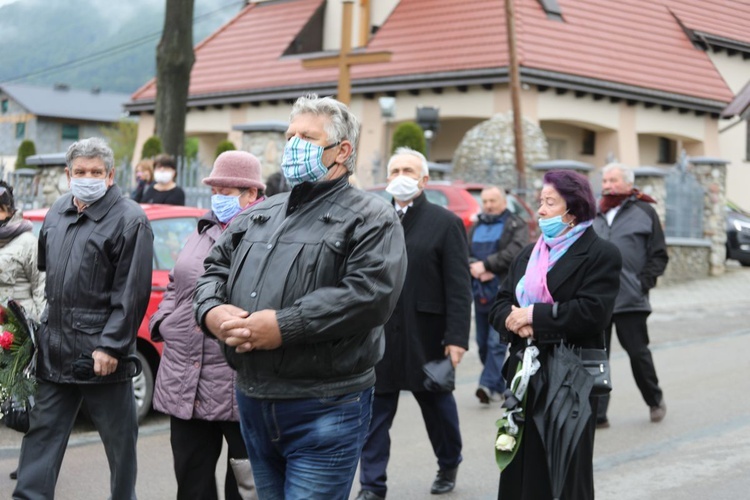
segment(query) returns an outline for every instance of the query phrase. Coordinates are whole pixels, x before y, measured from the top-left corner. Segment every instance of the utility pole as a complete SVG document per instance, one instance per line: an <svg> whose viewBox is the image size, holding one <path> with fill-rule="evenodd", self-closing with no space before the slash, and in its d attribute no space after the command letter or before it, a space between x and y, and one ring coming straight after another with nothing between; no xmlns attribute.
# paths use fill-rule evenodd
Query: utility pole
<svg viewBox="0 0 750 500"><path fill-rule="evenodd" d="M521 90L519 64L517 52L516 41L514 17L514 0L505 0L506 14L506 27L508 43L511 104L513 113L513 123L517 178L517 188L520 196L527 199L526 187L525 166L523 136L522 117L520 98Z"/></svg>

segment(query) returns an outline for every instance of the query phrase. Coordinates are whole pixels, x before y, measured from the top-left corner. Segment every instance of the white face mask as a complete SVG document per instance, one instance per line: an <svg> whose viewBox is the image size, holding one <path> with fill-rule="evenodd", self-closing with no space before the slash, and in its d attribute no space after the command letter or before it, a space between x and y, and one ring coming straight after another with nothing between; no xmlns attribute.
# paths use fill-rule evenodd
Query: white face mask
<svg viewBox="0 0 750 500"><path fill-rule="evenodd" d="M162 184L168 184L173 180L174 176L174 172L170 170L160 170L154 172L154 179L157 183Z"/></svg>
<svg viewBox="0 0 750 500"><path fill-rule="evenodd" d="M406 202L411 200L417 196L420 192L419 181L410 177L403 175L399 175L390 182L386 188L386 192L392 195L397 201Z"/></svg>
<svg viewBox="0 0 750 500"><path fill-rule="evenodd" d="M88 204L94 203L100 199L106 194L107 190L106 179L88 178L70 178L70 186L71 192L76 199L83 203Z"/></svg>

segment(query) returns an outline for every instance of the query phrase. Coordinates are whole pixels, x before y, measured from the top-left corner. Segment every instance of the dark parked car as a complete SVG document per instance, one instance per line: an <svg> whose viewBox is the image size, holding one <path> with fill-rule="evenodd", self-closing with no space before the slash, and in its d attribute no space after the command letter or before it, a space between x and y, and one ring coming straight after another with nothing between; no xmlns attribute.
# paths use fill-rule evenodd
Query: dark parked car
<svg viewBox="0 0 750 500"><path fill-rule="evenodd" d="M726 208L726 229L727 235L726 250L728 259L736 259L743 266L750 266L750 214L742 210L733 203L729 202Z"/></svg>
<svg viewBox="0 0 750 500"><path fill-rule="evenodd" d="M459 216L467 229L476 221L476 217L481 211L481 191L487 185L479 183L467 183L456 181L428 181L424 191L428 200L449 210ZM519 216L528 224L531 238L535 239L537 235L537 217L535 212L519 197L511 193L506 193L507 204L510 211ZM385 190L387 184L379 184L367 189L380 195L390 201L391 197Z"/></svg>
<svg viewBox="0 0 750 500"><path fill-rule="evenodd" d="M143 208L151 224L154 237L154 257L152 277L152 291L145 316L138 330L137 347L137 356L140 358L144 371L133 379L139 421L148 414L151 408L155 378L162 351L162 344L151 341L148 325L151 317L157 309L169 282L169 273L174 266L175 261L187 238L197 228L197 221L208 210L199 208L165 205L144 205ZM23 216L34 224L34 233L38 235L47 212L47 208L25 211Z"/></svg>

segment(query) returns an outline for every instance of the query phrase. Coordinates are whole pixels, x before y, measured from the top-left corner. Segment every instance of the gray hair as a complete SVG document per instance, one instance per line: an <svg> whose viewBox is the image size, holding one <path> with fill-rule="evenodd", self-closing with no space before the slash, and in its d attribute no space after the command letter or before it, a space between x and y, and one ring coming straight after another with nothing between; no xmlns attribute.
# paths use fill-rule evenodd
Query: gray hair
<svg viewBox="0 0 750 500"><path fill-rule="evenodd" d="M610 163L603 167L602 174L608 173L613 170L618 170L622 173L622 177L625 182L629 184L634 184L635 179L635 175L633 170L628 166L624 164L620 163Z"/></svg>
<svg viewBox="0 0 750 500"><path fill-rule="evenodd" d="M80 157L89 158L98 158L104 161L107 175L111 172L114 166L114 157L113 152L105 140L97 137L80 140L72 144L68 149L65 158L67 167L71 168L72 164L75 159Z"/></svg>
<svg viewBox="0 0 750 500"><path fill-rule="evenodd" d="M390 167L395 158L402 155L408 155L413 156L419 159L423 168L421 173L423 177L429 176L429 170L427 160L423 154L411 148L403 146L396 149L390 159L387 166L387 171L390 171Z"/></svg>
<svg viewBox="0 0 750 500"><path fill-rule="evenodd" d="M347 140L352 144L352 152L344 164L349 172L353 173L356 163L360 125L358 120L349 110L346 105L330 97L321 98L314 94L308 94L297 99L290 114L290 121L300 114L312 114L318 116L325 116L329 118L324 128L330 142L335 143Z"/></svg>

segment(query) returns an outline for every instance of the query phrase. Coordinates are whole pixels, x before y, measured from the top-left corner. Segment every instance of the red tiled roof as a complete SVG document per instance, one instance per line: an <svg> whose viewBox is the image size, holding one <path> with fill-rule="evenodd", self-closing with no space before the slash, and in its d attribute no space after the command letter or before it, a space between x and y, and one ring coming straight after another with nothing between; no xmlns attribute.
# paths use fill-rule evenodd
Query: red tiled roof
<svg viewBox="0 0 750 500"><path fill-rule="evenodd" d="M748 0L662 0L686 28L701 32L720 36L724 38L750 44L750 6Z"/></svg>
<svg viewBox="0 0 750 500"><path fill-rule="evenodd" d="M732 93L704 51L694 47L675 17L687 28L748 43L750 39L750 2L731 0L622 0L615 2L596 0L558 0L565 22L548 20L538 0L516 0L517 32L521 69L538 70L716 101L730 102ZM392 52L391 62L356 66L352 70L355 93L357 80L457 72L468 70L499 70L507 65L504 2L496 0L401 0L369 44L368 50ZM304 70L298 58L280 57L323 0L292 0L285 2L249 5L233 20L196 48L196 63L191 73L190 97L218 93L242 92L336 81L336 69ZM133 100L155 98L155 85L153 80L133 95Z"/></svg>

